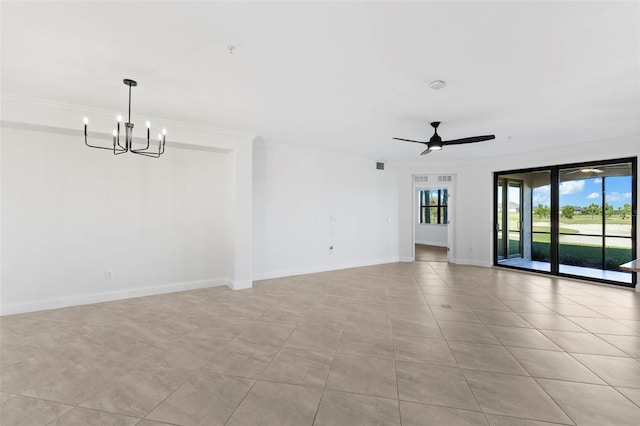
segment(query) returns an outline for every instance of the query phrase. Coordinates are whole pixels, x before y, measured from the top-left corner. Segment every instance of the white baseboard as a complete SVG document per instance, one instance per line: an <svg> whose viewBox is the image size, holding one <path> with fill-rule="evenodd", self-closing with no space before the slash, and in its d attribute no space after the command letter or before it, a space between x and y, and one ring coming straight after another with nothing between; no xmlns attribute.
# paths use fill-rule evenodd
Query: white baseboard
<svg viewBox="0 0 640 426"><path fill-rule="evenodd" d="M410 256L401 256L399 259L400 262L413 262L414 260L414 258Z"/></svg>
<svg viewBox="0 0 640 426"><path fill-rule="evenodd" d="M251 280L239 281L232 281L230 279L227 285L231 290L237 290L248 289L253 287L253 281Z"/></svg>
<svg viewBox="0 0 640 426"><path fill-rule="evenodd" d="M480 261L476 259L465 259L457 258L451 262L455 264L466 265L484 267L490 268L494 265L490 262L488 262Z"/></svg>
<svg viewBox="0 0 640 426"><path fill-rule="evenodd" d="M254 281L286 277L332 271L359 267L370 266L392 263L396 263L400 261L400 257L392 257L394 258L380 259L376 259L357 262L348 262L340 264L317 266L304 268L267 272L255 274L253 277Z"/></svg>
<svg viewBox="0 0 640 426"><path fill-rule="evenodd" d="M38 300L28 302L0 305L0 316L46 310L118 300L160 294L226 285L231 287L229 278L218 278L214 279L201 280L130 289L71 296Z"/></svg>

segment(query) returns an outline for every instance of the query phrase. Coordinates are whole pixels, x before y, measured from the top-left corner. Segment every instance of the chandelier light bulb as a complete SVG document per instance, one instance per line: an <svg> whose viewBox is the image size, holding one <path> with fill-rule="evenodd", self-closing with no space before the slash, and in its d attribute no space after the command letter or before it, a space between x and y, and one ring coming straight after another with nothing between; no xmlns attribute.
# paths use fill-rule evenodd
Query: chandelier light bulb
<svg viewBox="0 0 640 426"><path fill-rule="evenodd" d="M150 146L150 121L146 121L147 132L146 139L146 146L138 148L134 148L134 136L133 134L134 124L131 120L131 89L139 84L135 81L130 79L124 79L123 82L128 88L128 110L127 121L124 122L125 130L121 139L121 126L123 122L123 115L119 114L116 115L117 122L115 128L112 132L113 138L113 142L111 146L95 145L89 142L88 121L90 120L86 117L83 118L84 124L84 142L87 147L108 150L117 155L129 152L153 158L159 158L164 152L165 140L163 135L167 133L163 129L161 134L158 134L158 141L157 146Z"/></svg>

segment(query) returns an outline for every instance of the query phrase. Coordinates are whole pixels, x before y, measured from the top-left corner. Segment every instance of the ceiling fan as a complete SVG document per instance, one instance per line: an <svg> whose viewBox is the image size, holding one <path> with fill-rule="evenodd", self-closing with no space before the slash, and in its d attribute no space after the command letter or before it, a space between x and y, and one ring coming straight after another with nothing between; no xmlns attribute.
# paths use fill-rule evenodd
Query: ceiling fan
<svg viewBox="0 0 640 426"><path fill-rule="evenodd" d="M434 129L434 135L430 138L428 142L397 138L392 138L396 140L425 144L428 148L419 155L424 155L434 151L442 150L444 146L480 142L495 139L495 135L487 135L470 137L446 141L443 141L436 131L441 122L431 122L431 125Z"/></svg>

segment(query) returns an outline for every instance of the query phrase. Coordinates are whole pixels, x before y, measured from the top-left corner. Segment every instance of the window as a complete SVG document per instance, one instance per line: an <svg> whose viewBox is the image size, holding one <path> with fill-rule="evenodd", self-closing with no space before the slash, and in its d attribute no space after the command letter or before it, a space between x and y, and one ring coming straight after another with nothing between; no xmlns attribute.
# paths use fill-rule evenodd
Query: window
<svg viewBox="0 0 640 426"><path fill-rule="evenodd" d="M419 197L420 199L419 224L448 224L447 189L432 189L430 190L421 190Z"/></svg>

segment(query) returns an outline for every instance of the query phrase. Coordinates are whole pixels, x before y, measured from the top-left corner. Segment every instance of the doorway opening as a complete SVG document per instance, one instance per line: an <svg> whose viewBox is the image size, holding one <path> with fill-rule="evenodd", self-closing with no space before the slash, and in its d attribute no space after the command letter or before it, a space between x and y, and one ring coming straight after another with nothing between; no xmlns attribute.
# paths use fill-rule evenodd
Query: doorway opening
<svg viewBox="0 0 640 426"><path fill-rule="evenodd" d="M453 205L454 177L450 175L414 175L413 180L412 193L413 219L412 223L413 241L413 261L447 262L452 260L453 233L452 222L454 215Z"/></svg>

